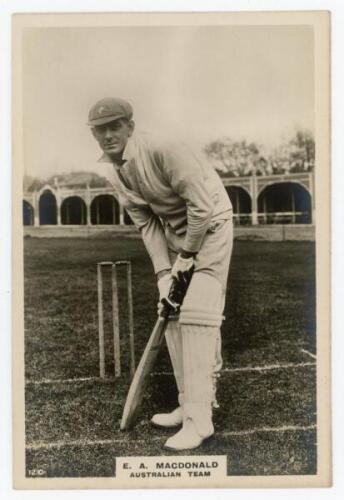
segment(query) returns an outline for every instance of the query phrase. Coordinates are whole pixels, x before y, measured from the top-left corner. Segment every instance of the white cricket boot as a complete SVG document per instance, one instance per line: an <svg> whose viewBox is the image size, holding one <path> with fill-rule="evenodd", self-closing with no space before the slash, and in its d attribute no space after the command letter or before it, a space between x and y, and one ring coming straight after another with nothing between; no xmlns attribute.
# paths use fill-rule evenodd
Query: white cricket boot
<svg viewBox="0 0 344 500"><path fill-rule="evenodd" d="M190 405L184 404L183 410L185 411L185 416L184 416L182 429L177 433L167 440L164 446L167 449L178 451L193 449L197 448L208 438L214 434L214 428L212 423L211 406L199 404L197 405ZM199 422L203 419L203 423Z"/></svg>
<svg viewBox="0 0 344 500"><path fill-rule="evenodd" d="M174 428L180 426L183 422L183 411L182 413L183 397L183 357L181 331L179 322L174 320L170 320L165 335L168 349L172 364L177 386L179 393L178 399L179 405L176 409L169 413L162 413L156 414L151 418L151 423L157 426L165 428Z"/></svg>
<svg viewBox="0 0 344 500"><path fill-rule="evenodd" d="M215 402L215 389L216 376L215 371L219 366L218 352L219 328L211 326L189 325L181 324L182 331L184 370L184 393L183 416L183 427L179 432L167 440L165 444L165 448L178 451L196 448L201 445L204 440L213 435L214 431L212 420L212 408Z"/></svg>
<svg viewBox="0 0 344 500"><path fill-rule="evenodd" d="M169 413L162 413L156 414L151 418L151 423L159 427L168 428L174 428L180 426L183 422L183 413L182 409L183 399L183 395L184 394L180 393L178 399L180 405L171 412Z"/></svg>

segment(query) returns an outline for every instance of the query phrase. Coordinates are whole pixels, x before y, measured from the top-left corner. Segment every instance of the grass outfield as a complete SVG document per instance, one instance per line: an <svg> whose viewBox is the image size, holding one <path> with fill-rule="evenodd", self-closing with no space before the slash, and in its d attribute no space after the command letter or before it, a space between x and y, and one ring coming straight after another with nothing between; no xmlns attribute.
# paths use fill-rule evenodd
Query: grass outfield
<svg viewBox="0 0 344 500"><path fill-rule="evenodd" d="M157 293L151 265L141 242L137 240L25 239L25 343L27 471L42 469L47 477L114 476L115 456L144 455L170 455L162 446L170 432L151 428L148 421L154 411L174 408L176 393L166 348L162 351L144 401L138 423L131 432L119 432L119 424L129 381L129 363L124 278L120 275L120 309L123 376L114 382L111 378L114 374L110 316L110 281L106 279L106 355L107 381L81 379L99 375L96 262L131 258L133 269L133 289L136 356L138 360L146 343L156 316ZM314 244L303 242L235 242L230 272L225 322L222 327L224 367L218 389L219 408L215 412L216 437L197 450L182 454L227 454L229 475L286 474L314 474L316 470L315 331L315 275Z"/></svg>

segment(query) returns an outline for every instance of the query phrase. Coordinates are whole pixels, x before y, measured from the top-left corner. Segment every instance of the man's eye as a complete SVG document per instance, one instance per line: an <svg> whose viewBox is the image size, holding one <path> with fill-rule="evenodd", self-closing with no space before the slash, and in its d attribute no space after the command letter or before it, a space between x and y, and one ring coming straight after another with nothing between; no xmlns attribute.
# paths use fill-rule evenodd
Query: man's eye
<svg viewBox="0 0 344 500"><path fill-rule="evenodd" d="M104 133L106 129L105 127L101 126L95 126L95 131L100 134Z"/></svg>

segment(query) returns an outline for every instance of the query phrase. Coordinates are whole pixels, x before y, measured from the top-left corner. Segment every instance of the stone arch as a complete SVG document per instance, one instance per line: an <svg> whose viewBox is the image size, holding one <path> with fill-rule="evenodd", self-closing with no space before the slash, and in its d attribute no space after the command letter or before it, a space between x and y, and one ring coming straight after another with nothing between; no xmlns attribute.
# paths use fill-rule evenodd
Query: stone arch
<svg viewBox="0 0 344 500"><path fill-rule="evenodd" d="M231 201L233 208L234 221L239 224L247 224L251 223L252 202L250 194L243 187L235 185L230 185L225 187L228 195Z"/></svg>
<svg viewBox="0 0 344 500"><path fill-rule="evenodd" d="M34 225L34 210L33 206L28 202L29 201L23 200L23 225L26 226L30 226Z"/></svg>
<svg viewBox="0 0 344 500"><path fill-rule="evenodd" d="M234 213L251 213L252 207L252 201L250 196L247 191L243 188L239 186L234 185L232 186L226 186L226 190L232 204Z"/></svg>
<svg viewBox="0 0 344 500"><path fill-rule="evenodd" d="M307 182L303 182L299 180L290 179L286 180L282 179L280 180L276 180L265 182L264 181L264 179L260 178L263 182L260 182L258 186L258 192L257 190L258 197L267 187L279 184L285 184L289 183L291 184L295 184L299 186L305 190L312 196L312 193L310 188Z"/></svg>
<svg viewBox="0 0 344 500"><path fill-rule="evenodd" d="M92 201L91 206L91 224L96 225L108 225L119 224L119 205L117 201L113 195L106 194L96 196Z"/></svg>
<svg viewBox="0 0 344 500"><path fill-rule="evenodd" d="M260 222L269 223L287 223L306 224L312 222L312 202L310 193L304 186L299 183L286 181L286 182L275 183L267 186L261 191L258 197L258 209Z"/></svg>
<svg viewBox="0 0 344 500"><path fill-rule="evenodd" d="M86 225L87 212L86 205L83 199L79 196L71 196L64 199L61 205L61 223L64 225Z"/></svg>
<svg viewBox="0 0 344 500"><path fill-rule="evenodd" d="M51 190L46 189L41 193L39 200L39 217L40 225L57 225L57 204L55 196Z"/></svg>

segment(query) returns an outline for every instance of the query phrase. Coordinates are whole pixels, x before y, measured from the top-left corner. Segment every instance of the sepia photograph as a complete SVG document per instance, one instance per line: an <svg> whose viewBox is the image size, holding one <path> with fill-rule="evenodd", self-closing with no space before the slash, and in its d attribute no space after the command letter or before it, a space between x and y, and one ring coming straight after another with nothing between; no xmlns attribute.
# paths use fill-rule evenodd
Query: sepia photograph
<svg viewBox="0 0 344 500"><path fill-rule="evenodd" d="M14 484L16 488L179 488L331 486L329 377L330 367L329 277L329 15L325 11L304 13L23 15L13 15L14 254Z"/></svg>

